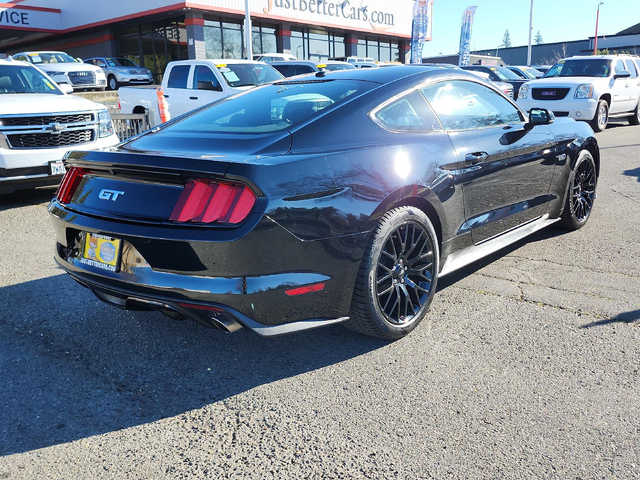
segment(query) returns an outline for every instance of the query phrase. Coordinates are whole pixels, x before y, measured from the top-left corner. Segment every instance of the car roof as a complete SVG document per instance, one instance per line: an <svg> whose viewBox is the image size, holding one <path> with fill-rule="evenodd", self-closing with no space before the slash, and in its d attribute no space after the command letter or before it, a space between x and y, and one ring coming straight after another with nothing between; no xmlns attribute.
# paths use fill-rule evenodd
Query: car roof
<svg viewBox="0 0 640 480"><path fill-rule="evenodd" d="M339 70L330 72L331 80L352 80L369 81L382 84L388 83L422 73L429 72L440 74L447 72L447 69L442 68L418 65L411 66L405 65L398 65L385 68L356 69ZM478 77L466 72L454 71L459 74L480 80ZM300 81L311 80L314 76L310 74L306 78L302 77ZM284 79L277 82L287 81L290 79Z"/></svg>
<svg viewBox="0 0 640 480"><path fill-rule="evenodd" d="M293 60L289 61L279 61L271 62L270 65L301 65L316 66L316 62L304 60Z"/></svg>

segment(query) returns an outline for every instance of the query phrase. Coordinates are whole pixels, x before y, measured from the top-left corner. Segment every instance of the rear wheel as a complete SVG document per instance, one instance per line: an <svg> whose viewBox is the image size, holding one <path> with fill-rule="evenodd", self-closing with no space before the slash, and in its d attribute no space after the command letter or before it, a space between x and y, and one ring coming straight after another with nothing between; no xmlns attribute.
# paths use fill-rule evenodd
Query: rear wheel
<svg viewBox="0 0 640 480"><path fill-rule="evenodd" d="M637 105L633 114L629 117L628 118L629 124L634 125L640 125L640 100Z"/></svg>
<svg viewBox="0 0 640 480"><path fill-rule="evenodd" d="M352 301L350 319L344 325L349 329L368 335L391 340L398 339L410 333L425 317L436 289L439 266L439 250L437 238L432 224L427 215L416 207L400 207L390 211L385 214L369 239L357 279Z"/></svg>
<svg viewBox="0 0 640 480"><path fill-rule="evenodd" d="M586 223L590 216L596 196L597 176L597 172L595 162L592 156L588 151L584 150L580 154L570 178L564 210L561 219L561 225L568 230L576 230L582 228Z"/></svg>
<svg viewBox="0 0 640 480"><path fill-rule="evenodd" d="M592 129L596 132L600 132L606 129L608 121L609 107L608 103L604 100L599 100L597 108L594 117L590 122Z"/></svg>

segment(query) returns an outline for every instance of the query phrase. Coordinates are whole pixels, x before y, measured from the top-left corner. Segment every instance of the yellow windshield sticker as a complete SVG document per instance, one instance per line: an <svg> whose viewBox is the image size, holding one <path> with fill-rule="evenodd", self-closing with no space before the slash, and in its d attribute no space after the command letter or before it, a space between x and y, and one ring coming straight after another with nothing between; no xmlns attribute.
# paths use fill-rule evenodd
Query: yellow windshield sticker
<svg viewBox="0 0 640 480"><path fill-rule="evenodd" d="M228 66L225 64L219 64L215 66L218 68L223 68Z"/></svg>

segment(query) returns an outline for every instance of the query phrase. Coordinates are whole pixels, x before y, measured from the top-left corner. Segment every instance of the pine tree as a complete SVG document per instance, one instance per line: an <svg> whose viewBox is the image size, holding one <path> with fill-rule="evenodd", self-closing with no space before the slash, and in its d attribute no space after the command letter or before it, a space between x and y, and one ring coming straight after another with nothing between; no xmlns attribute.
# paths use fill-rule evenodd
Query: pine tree
<svg viewBox="0 0 640 480"><path fill-rule="evenodd" d="M543 37L542 36L540 32L539 30L535 36L534 40L536 45L538 45L544 43Z"/></svg>
<svg viewBox="0 0 640 480"><path fill-rule="evenodd" d="M505 32L503 39L503 45L501 45L505 48L510 48L512 45L509 32L508 28Z"/></svg>

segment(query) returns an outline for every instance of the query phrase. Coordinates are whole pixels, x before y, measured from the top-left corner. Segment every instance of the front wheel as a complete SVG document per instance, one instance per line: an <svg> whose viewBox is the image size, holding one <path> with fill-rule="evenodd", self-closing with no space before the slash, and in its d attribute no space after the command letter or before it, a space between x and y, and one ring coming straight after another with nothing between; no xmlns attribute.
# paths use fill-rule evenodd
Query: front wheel
<svg viewBox="0 0 640 480"><path fill-rule="evenodd" d="M596 111L594 117L590 122L592 129L596 132L602 132L606 128L608 121L609 107L608 103L604 100L599 100Z"/></svg>
<svg viewBox="0 0 640 480"><path fill-rule="evenodd" d="M386 213L372 233L367 245L357 278L351 305L350 320L344 324L349 329L368 335L390 340L399 339L411 332L424 318L435 293L439 268L439 249L437 237L433 226L427 215L417 207L398 207Z"/></svg>
<svg viewBox="0 0 640 480"><path fill-rule="evenodd" d="M563 213L561 217L561 224L565 229L572 230L577 230L583 227L589 219L596 196L597 176L597 172L595 162L592 156L588 151L585 150L580 153L574 169L570 177L568 184L567 196Z"/></svg>
<svg viewBox="0 0 640 480"><path fill-rule="evenodd" d="M633 114L629 117L628 118L629 124L634 125L640 125L640 100L637 105Z"/></svg>
<svg viewBox="0 0 640 480"><path fill-rule="evenodd" d="M117 90L119 86L116 77L112 75L110 75L108 79L108 89L114 91L112 90Z"/></svg>

